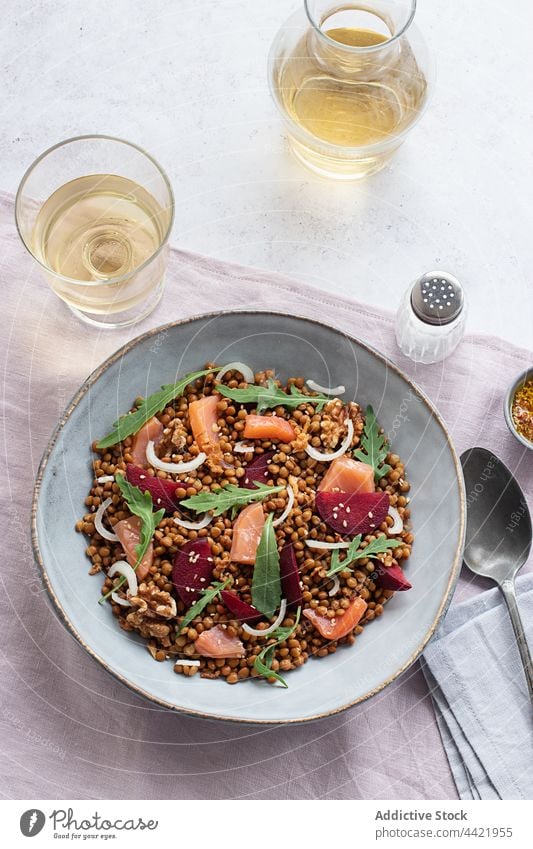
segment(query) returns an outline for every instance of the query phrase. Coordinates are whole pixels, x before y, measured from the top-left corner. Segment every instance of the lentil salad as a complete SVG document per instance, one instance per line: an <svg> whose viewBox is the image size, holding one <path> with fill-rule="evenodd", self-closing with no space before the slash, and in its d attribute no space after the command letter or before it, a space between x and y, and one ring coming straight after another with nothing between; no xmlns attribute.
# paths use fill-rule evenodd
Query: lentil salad
<svg viewBox="0 0 533 849"><path fill-rule="evenodd" d="M211 365L147 399L138 398L129 414L121 418L110 435L94 444L93 485L85 503L88 511L75 527L88 536L92 574L103 573L102 600L108 600L122 630L139 633L155 661L172 660L176 674L237 682L257 677L286 685L282 675L314 657L321 658L353 644L368 623L381 616L393 593L411 588L402 568L410 554L414 536L409 529L409 486L400 457L390 452L370 406L364 411L354 402L342 402L343 386L330 391L298 376L282 384L270 370L253 374L243 363L220 369Z"/></svg>

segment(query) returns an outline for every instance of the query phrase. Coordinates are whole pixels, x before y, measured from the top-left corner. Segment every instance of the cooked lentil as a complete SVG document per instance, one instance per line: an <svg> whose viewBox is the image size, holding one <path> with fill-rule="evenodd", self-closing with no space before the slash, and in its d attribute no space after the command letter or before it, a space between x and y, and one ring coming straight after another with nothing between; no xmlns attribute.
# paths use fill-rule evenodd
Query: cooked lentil
<svg viewBox="0 0 533 849"><path fill-rule="evenodd" d="M354 570L346 569L338 573L339 591L331 597L332 580L326 577L332 551L309 549L305 539L335 542L343 540L314 511L315 493L329 465L311 458L304 449L308 443L326 454L336 449L345 435L345 417L350 416L355 428L350 450L358 446L366 419L357 403L331 399L319 413L313 404L305 402L292 411L279 406L270 412L289 421L297 436L288 444L258 439L247 453L232 452L235 444L240 441L249 407L222 398L217 405L220 445L229 468L206 463L180 478L177 498L218 490L224 483L238 484L248 464L262 453L274 451L266 482L270 486L292 486L296 494L293 509L282 525L275 529L279 549L289 540L293 543L303 591L303 606L337 621L344 615L354 595L364 599L369 604L362 619L347 636L333 641L325 639L303 615L292 637L274 648L271 670L285 672L298 668L311 657L321 658L335 652L339 646L351 646L367 624L382 615L393 591L379 588L372 578L378 565L375 560L359 559ZM190 678L198 672L205 679L221 678L231 685L258 675L253 663L259 652L275 640L248 634L219 600L210 604L190 624L185 632L175 636L187 608L175 593L171 579L174 555L186 542L207 538L213 559L212 579L220 582L232 577L231 590L250 605L253 567L230 562L233 522L226 514L215 518L208 527L190 531L173 523L179 512L160 520L153 541L153 561L146 578L139 585L133 608L111 603L112 613L124 631L138 631L147 641L147 649L156 661L199 660L199 665L174 664L175 673ZM116 481L107 479L123 472L132 459L133 436L111 447L100 451L94 442L93 484L85 503L87 511L75 528L89 538L86 553L91 562L91 574L103 573L102 595L111 591L117 582L106 575L113 562L124 559L122 544L103 539L95 529L94 515L103 499L112 498L105 515L110 528L130 515ZM198 454L189 423L189 403L215 393L215 365L207 364L214 372L188 386L183 395L156 415L164 429L157 456L173 462L189 461ZM386 491L404 523L403 531L395 537L403 544L376 557L384 568L402 564L410 555L414 537L408 528L410 515L407 478L400 456L390 452L385 460L392 470L378 482L378 491ZM194 645L200 634L219 625L243 642L245 654L242 658L214 658L199 656ZM288 500L285 492L261 503L265 512L282 512ZM386 534L393 521L389 515L381 525L363 538L362 545ZM222 383L232 388L246 388L242 375L232 370L224 375ZM291 377L282 388L288 391L293 384L306 395L313 396L302 377ZM148 467L145 474L166 480L173 478L169 473ZM255 374L255 384L264 384L275 372L267 370ZM295 612L288 611L282 625L289 628L295 624ZM262 631L269 626L264 622L254 626ZM143 399L136 399L133 410Z"/></svg>

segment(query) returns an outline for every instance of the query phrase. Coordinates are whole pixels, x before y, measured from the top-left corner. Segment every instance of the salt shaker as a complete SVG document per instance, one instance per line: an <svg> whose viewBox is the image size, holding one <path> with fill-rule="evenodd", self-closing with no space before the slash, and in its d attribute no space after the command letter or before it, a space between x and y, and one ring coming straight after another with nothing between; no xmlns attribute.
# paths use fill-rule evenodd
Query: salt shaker
<svg viewBox="0 0 533 849"><path fill-rule="evenodd" d="M403 353L414 361L427 364L439 362L447 357L457 347L463 336L467 310L464 290L457 278L446 272L439 271L426 273L412 284L404 294L396 318L396 340Z"/></svg>

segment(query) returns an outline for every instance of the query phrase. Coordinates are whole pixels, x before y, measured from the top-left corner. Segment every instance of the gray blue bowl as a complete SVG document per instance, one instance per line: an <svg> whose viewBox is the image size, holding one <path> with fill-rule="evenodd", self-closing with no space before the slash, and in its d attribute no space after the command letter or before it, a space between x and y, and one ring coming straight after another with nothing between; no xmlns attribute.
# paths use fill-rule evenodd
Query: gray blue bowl
<svg viewBox="0 0 533 849"><path fill-rule="evenodd" d="M163 707L197 716L253 723L298 723L334 714L377 694L412 665L434 633L449 604L461 564L465 519L465 499L460 465L444 423L430 401L395 366L370 347L326 325L311 320L274 313L246 311L203 316L178 322L143 334L110 357L84 383L61 418L42 459L35 487L32 524L34 552L46 587L60 619L92 657L125 685ZM121 631L109 608L99 605L101 576L89 576L84 537L73 529L84 510L84 500L91 485L91 441L104 435L138 395L147 395L209 361L223 363L240 360L249 363L254 370L273 367L282 379L299 374L325 385L346 385L345 399L373 405L395 451L405 461L411 488L412 527L416 538L407 572L414 589L394 595L381 618L368 625L353 647L341 649L325 658L309 660L303 667L287 675L288 690L250 679L231 687L222 682L175 675L171 663L155 663L139 636Z"/></svg>

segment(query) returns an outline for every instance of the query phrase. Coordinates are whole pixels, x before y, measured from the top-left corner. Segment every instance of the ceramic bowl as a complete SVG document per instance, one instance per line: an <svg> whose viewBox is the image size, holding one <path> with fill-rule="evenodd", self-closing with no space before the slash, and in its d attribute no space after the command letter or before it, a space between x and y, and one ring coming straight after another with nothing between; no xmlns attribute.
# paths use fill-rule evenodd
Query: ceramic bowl
<svg viewBox="0 0 533 849"><path fill-rule="evenodd" d="M533 443L520 433L518 431L513 420L512 411L512 407L515 394L518 388L528 380L533 379L533 367L531 367L523 372L513 381L506 394L504 401L504 415L508 428L518 441L527 448L533 449Z"/></svg>
<svg viewBox="0 0 533 849"><path fill-rule="evenodd" d="M380 692L414 662L432 636L449 603L461 563L465 518L465 498L459 462L444 424L435 408L416 386L383 356L359 341L318 322L275 313L244 311L202 316L152 330L124 346L97 369L81 387L61 419L46 450L37 477L33 509L33 545L46 588L62 621L89 653L108 671L137 693L166 708L198 716L253 723L298 723L337 713ZM108 606L99 605L101 577L89 577L84 538L73 529L84 510L84 500L91 485L91 442L107 433L118 416L128 409L137 395L147 395L209 361L223 363L239 360L249 363L255 370L272 367L282 379L300 375L326 385L345 384L347 400L355 399L362 405L372 404L394 450L404 459L411 488L412 527L416 537L407 572L414 589L394 595L381 618L368 625L353 647L344 647L326 658L309 660L304 666L287 675L288 690L253 679L233 686L195 676L189 679L174 674L171 663L154 662L140 637L120 630Z"/></svg>

